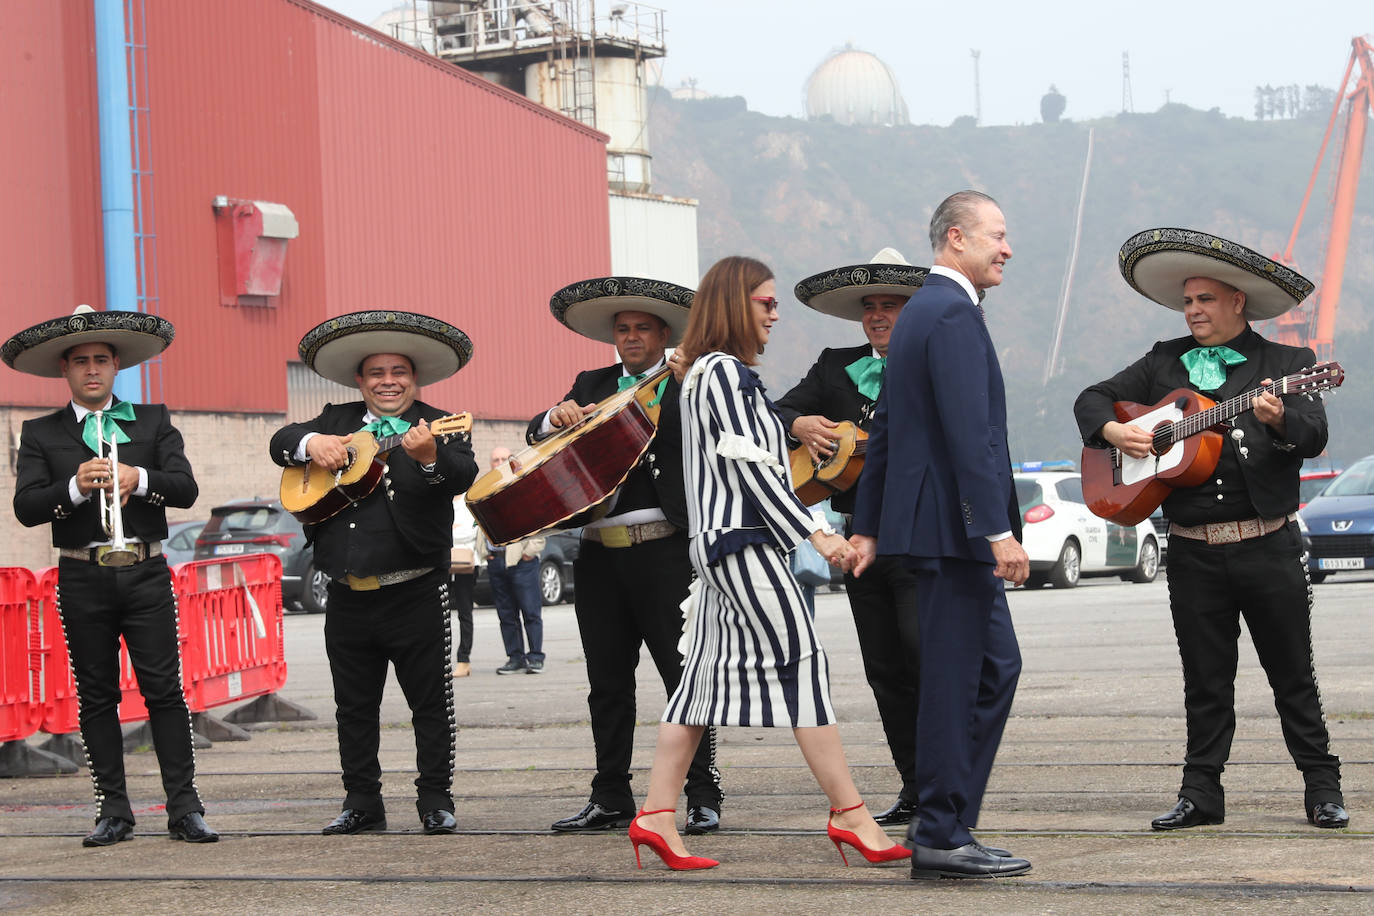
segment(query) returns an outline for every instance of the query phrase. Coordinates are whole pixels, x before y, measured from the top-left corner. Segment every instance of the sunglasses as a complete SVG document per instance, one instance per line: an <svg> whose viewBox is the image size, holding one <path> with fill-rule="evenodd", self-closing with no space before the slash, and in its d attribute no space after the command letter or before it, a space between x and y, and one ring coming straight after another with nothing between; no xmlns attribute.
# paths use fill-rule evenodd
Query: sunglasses
<svg viewBox="0 0 1374 916"><path fill-rule="evenodd" d="M776 297L750 297L751 301L759 303L764 305L767 311L772 312L778 311L779 301Z"/></svg>

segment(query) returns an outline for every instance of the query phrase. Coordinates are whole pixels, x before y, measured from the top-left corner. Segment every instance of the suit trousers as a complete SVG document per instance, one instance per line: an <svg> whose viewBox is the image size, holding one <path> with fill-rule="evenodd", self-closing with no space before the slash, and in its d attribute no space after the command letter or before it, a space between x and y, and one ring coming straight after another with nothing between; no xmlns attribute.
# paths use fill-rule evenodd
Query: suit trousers
<svg viewBox="0 0 1374 916"><path fill-rule="evenodd" d="M103 567L71 558L59 559L58 601L59 610L78 693L80 727L97 800L96 819L113 816L131 823L135 820L127 793L123 755L123 736L118 717L119 689L119 639L122 634L145 702L166 798L169 824L192 812L205 813L194 784L194 755L189 713L183 695L175 597L165 558L154 557L128 567Z"/></svg>
<svg viewBox="0 0 1374 916"><path fill-rule="evenodd" d="M976 826L986 786L1009 714L1021 668L1021 657L1003 587L990 564L946 557L935 560L913 558L910 562L916 575L920 638L919 694L922 699L916 738L917 813L907 833L913 843L930 848L953 849L971 842L970 828Z"/></svg>
<svg viewBox="0 0 1374 916"><path fill-rule="evenodd" d="M668 695L674 693L682 674L682 657L678 650L683 620L679 604L686 598L692 574L686 532L624 548L611 548L583 539L575 567L575 608L587 669L589 687L588 702L597 764L589 800L612 810L629 811L635 807L630 774L636 716L636 672L642 645L647 648ZM715 729L706 729L685 778L687 804L720 810L723 796L714 762Z"/></svg>
<svg viewBox="0 0 1374 916"><path fill-rule="evenodd" d="M394 666L397 680L411 710L416 744L417 810L422 814L435 809L453 810L451 791L456 731L449 663L451 643L450 617L446 599L447 572L437 570L419 578L369 591L355 591L331 581L324 628L325 644L333 680L341 769L346 796L343 807L384 814L379 760L380 708L389 664Z"/></svg>
<svg viewBox="0 0 1374 916"><path fill-rule="evenodd" d="M470 662L470 654L473 643L473 612L474 602L473 597L476 575L475 571L466 573L451 573L449 589L451 609L457 617L459 625L459 638L454 657L454 662Z"/></svg>
<svg viewBox="0 0 1374 916"><path fill-rule="evenodd" d="M1167 570L1171 609L1184 675L1187 744L1180 797L1187 797L1205 814L1224 817L1225 802L1221 779L1235 733L1234 686L1238 663L1239 622L1242 616L1272 690L1286 747L1305 781L1304 810L1324 801L1342 804L1339 759L1329 753L1329 739L1314 672L1310 625L1312 593L1295 522L1265 536L1222 546L1179 537L1171 539Z"/></svg>
<svg viewBox="0 0 1374 916"><path fill-rule="evenodd" d="M916 773L916 742L920 656L919 623L917 609L917 576L900 557L882 556L860 577L845 575L845 584L868 682L873 692L889 748L902 781L901 798L914 804L918 796Z"/></svg>
<svg viewBox="0 0 1374 916"><path fill-rule="evenodd" d="M542 602L539 579L540 560L536 558L522 560L513 567L506 565L503 548L499 548L488 559L488 576L505 650L510 659L518 662L546 660L542 648Z"/></svg>

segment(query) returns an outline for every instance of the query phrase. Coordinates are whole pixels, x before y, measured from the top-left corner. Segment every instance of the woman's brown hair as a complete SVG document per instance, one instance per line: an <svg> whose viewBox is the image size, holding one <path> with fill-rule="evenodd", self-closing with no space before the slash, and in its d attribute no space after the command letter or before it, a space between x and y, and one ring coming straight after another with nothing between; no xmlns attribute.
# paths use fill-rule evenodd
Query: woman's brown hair
<svg viewBox="0 0 1374 916"><path fill-rule="evenodd" d="M755 259L741 256L729 256L715 263L704 276L694 298L683 340L678 348L686 365L691 365L700 355L715 351L727 353L748 366L756 365L759 349L758 336L750 296L754 289L775 276L765 264Z"/></svg>

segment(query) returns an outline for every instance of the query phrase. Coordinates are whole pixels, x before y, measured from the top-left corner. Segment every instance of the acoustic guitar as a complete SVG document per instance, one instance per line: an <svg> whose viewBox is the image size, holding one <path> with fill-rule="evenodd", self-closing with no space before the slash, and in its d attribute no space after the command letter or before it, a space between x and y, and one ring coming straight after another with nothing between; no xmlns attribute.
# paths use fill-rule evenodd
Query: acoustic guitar
<svg viewBox="0 0 1374 916"><path fill-rule="evenodd" d="M657 387L671 372L666 367L597 404L583 419L514 454L509 462L478 477L467 493L467 504L493 546L504 545L552 528L587 510L600 507L624 481L647 450L657 430L660 408L657 402Z"/></svg>
<svg viewBox="0 0 1374 916"><path fill-rule="evenodd" d="M396 434L378 439L371 432L357 431L346 447L349 454L348 464L337 471L327 469L313 462L285 468L282 475L279 496L283 507L304 524L316 524L335 515L350 503L368 497L384 473L386 454L400 445L405 434ZM472 425L471 413L464 412L439 418L429 423L430 430L436 436L470 432Z"/></svg>
<svg viewBox="0 0 1374 916"><path fill-rule="evenodd" d="M805 444L790 451L790 461L794 491L803 504L811 506L833 495L845 492L856 484L862 470L866 453L868 434L851 421L841 421L833 431L838 440L830 457L815 462Z"/></svg>
<svg viewBox="0 0 1374 916"><path fill-rule="evenodd" d="M1345 375L1339 363L1324 362L1220 403L1188 389L1177 389L1155 405L1147 406L1125 401L1113 404L1118 421L1153 431L1152 454L1140 459L1132 458L1114 447L1103 448L1085 447L1082 454L1082 489L1087 506L1095 515L1128 527L1148 518L1173 489L1197 486L1211 475L1219 460L1224 437L1215 427L1252 409L1253 399L1262 391L1279 396L1316 392L1341 386Z"/></svg>

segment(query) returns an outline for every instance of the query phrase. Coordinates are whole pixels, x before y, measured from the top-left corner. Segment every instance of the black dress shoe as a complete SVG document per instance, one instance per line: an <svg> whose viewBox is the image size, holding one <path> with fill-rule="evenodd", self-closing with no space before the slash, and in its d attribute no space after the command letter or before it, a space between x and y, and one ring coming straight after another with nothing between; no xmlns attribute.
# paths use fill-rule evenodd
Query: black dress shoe
<svg viewBox="0 0 1374 916"><path fill-rule="evenodd" d="M100 847L113 845L118 842L133 839L133 824L118 817L103 817L98 820L92 833L85 837L82 842L83 847Z"/></svg>
<svg viewBox="0 0 1374 916"><path fill-rule="evenodd" d="M688 835L702 835L717 831L720 825L719 813L715 809L705 806L689 806L687 813L684 832Z"/></svg>
<svg viewBox="0 0 1374 916"><path fill-rule="evenodd" d="M595 802L590 802L577 814L554 822L551 829L557 832L575 832L604 830L628 827L633 817L629 812L608 809Z"/></svg>
<svg viewBox="0 0 1374 916"><path fill-rule="evenodd" d="M1348 827L1349 823L1348 813L1341 804L1327 802L1314 805L1308 813L1308 818L1310 823L1320 828L1343 828Z"/></svg>
<svg viewBox="0 0 1374 916"><path fill-rule="evenodd" d="M1152 820L1151 827L1156 830L1170 830L1187 828L1202 825L1212 825L1224 823L1224 817L1204 814L1191 800L1185 797L1180 797L1178 802L1170 812Z"/></svg>
<svg viewBox="0 0 1374 916"><path fill-rule="evenodd" d="M174 839L180 840L190 843L209 843L218 842L219 834L208 827L201 814L193 811L188 813L169 826L169 836Z"/></svg>
<svg viewBox="0 0 1374 916"><path fill-rule="evenodd" d="M954 849L938 849L917 845L912 847L911 874L912 879L943 878L983 878L1013 876L1029 872L1032 864L1026 859L990 855L976 841Z"/></svg>
<svg viewBox="0 0 1374 916"><path fill-rule="evenodd" d="M909 824L916 812L917 806L915 800L908 800L899 796L895 803L889 808L874 816L874 821L880 825L888 826Z"/></svg>
<svg viewBox="0 0 1374 916"><path fill-rule="evenodd" d="M321 831L323 835L334 835L355 834L361 832L386 830L387 825L384 814L377 814L359 809L349 809L344 810Z"/></svg>
<svg viewBox="0 0 1374 916"><path fill-rule="evenodd" d="M989 855L997 857L1008 858L1012 857L1011 851L1003 848L988 846L975 839L973 843L983 851Z"/></svg>
<svg viewBox="0 0 1374 916"><path fill-rule="evenodd" d="M457 823L453 813L443 809L435 809L425 813L420 818L424 834L428 835L445 834L453 834L457 832Z"/></svg>

